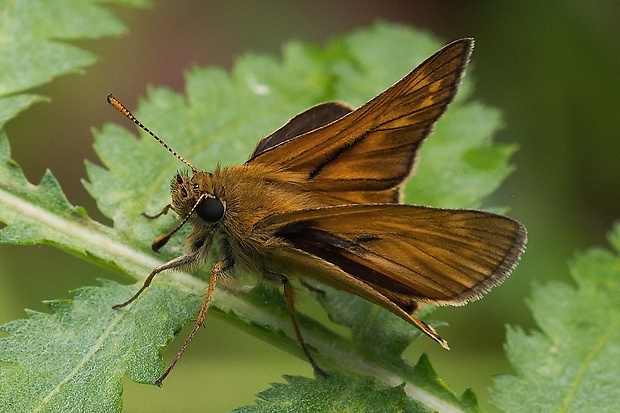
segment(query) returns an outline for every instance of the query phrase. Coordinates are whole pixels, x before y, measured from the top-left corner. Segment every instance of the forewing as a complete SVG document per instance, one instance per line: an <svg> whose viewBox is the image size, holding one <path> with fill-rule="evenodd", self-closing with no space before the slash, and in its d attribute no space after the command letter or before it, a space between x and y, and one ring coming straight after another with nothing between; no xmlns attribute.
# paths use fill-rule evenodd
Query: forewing
<svg viewBox="0 0 620 413"><path fill-rule="evenodd" d="M415 163L417 151L425 137L429 134L435 122L453 99L473 47L473 39L460 39L446 46L425 61L393 86L356 110L329 124L276 144L266 145L265 149L255 155L250 161L272 165L279 165L285 169L302 173L306 176L308 190L327 194L337 200L334 204L353 203L381 203L398 201L400 184L409 176Z"/></svg>
<svg viewBox="0 0 620 413"><path fill-rule="evenodd" d="M347 205L280 214L269 218L258 224L263 228L269 228L276 236L284 240L293 248L330 263L379 292L405 310L412 310L418 302L459 305L478 298L505 279L516 264L526 242L526 229L511 218L480 211L466 210L452 210L406 205Z"/></svg>

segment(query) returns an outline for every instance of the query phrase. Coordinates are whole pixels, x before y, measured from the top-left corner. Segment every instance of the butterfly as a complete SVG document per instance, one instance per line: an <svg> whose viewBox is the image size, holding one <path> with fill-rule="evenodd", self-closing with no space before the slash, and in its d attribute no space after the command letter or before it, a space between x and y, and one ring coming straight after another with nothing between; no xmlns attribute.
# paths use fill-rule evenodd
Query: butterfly
<svg viewBox="0 0 620 413"><path fill-rule="evenodd" d="M301 348L316 371L325 374L313 359L296 320L295 289L289 278L297 276L308 277L330 286L355 294L394 313L447 349L447 343L430 325L413 315L420 304L461 305L479 298L507 277L523 252L527 237L525 227L511 218L478 210L437 208L402 204L402 189L415 167L420 147L455 96L473 48L473 39L459 39L445 46L388 89L357 109L336 101L319 104L294 117L278 130L261 140L244 164L205 171L199 170L143 125L111 94L107 101L147 132L189 167L190 171L176 173L171 182L171 201L156 217L172 210L182 219L176 228L154 240L153 249L160 250L183 225L191 225L191 231L186 240L187 252L153 269L138 292L116 308L121 308L137 299L159 273L166 270L184 270L203 265L215 244L219 260L212 268L210 281L194 328L183 346L157 383L167 376L204 320L218 282L239 273L254 274L264 283L283 287L285 303Z"/></svg>

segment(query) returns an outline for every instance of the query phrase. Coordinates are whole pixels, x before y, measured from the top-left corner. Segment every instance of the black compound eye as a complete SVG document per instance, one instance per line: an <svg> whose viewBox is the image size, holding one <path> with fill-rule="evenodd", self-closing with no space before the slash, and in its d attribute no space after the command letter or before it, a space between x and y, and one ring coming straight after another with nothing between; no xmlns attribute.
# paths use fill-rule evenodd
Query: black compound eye
<svg viewBox="0 0 620 413"><path fill-rule="evenodd" d="M213 223L219 222L223 218L225 210L223 203L218 199L214 197L205 197L199 204L196 209L196 211L200 218L208 222Z"/></svg>

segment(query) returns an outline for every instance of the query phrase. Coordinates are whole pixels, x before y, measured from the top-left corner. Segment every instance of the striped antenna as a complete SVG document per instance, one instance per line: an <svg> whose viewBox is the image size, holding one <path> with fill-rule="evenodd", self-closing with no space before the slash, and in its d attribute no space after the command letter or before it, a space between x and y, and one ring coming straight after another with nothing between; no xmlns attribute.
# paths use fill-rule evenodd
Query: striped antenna
<svg viewBox="0 0 620 413"><path fill-rule="evenodd" d="M198 173L197 169L188 161L180 155L170 147L161 139L138 120L126 107L111 94L107 94L107 102L145 131L157 141L178 159L184 163L189 166L193 173Z"/></svg>

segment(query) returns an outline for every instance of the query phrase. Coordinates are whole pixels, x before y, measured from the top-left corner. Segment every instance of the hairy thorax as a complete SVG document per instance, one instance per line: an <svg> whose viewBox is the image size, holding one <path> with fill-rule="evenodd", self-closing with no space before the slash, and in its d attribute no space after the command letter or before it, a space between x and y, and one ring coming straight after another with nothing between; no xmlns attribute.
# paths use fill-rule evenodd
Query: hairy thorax
<svg viewBox="0 0 620 413"><path fill-rule="evenodd" d="M307 192L301 189L304 177L299 174L282 171L275 167L242 165L226 168L216 168L212 173L198 172L193 178L201 193L208 193L220 199L225 207L224 217L216 225L207 225L199 219L193 219L194 232L211 232L220 254L232 257L236 267L244 272L258 274L268 277L263 264L265 253L273 248L278 248L282 241L270 234L261 231L255 227L262 220L273 215L303 209L323 206Z"/></svg>

